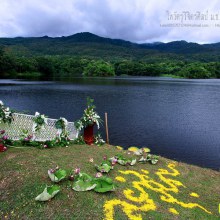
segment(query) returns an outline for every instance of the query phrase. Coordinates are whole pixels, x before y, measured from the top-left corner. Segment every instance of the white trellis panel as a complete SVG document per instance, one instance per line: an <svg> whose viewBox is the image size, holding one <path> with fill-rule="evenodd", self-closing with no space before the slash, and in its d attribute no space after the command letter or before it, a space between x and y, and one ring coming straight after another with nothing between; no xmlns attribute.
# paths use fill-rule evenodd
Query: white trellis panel
<svg viewBox="0 0 220 220"><path fill-rule="evenodd" d="M13 113L13 120L11 124L8 124L0 123L0 130L4 130L6 131L5 135L7 135L10 139L14 140L18 140L20 139L22 134L22 130L28 130L28 134L32 135L32 132L33 120L35 116L31 115L21 114L17 113ZM52 119L48 118L47 121L47 125L45 125L45 129L42 129L35 134L36 139L34 140L41 141L52 140L56 137L57 131L55 124L57 120L58 119ZM75 127L73 122L68 122L67 130L69 134L69 139L73 140L78 137L78 132Z"/></svg>

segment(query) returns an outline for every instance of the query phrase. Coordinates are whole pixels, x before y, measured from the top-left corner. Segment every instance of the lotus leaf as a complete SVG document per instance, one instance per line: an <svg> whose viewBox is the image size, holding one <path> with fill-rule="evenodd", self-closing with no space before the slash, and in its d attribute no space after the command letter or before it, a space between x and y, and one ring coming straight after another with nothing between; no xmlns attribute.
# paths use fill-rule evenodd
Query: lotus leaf
<svg viewBox="0 0 220 220"><path fill-rule="evenodd" d="M98 178L94 180L96 184L96 188L95 186L94 191L101 193L110 192L108 191L113 191L115 190L115 186L111 178L103 177L99 177L101 178Z"/></svg>
<svg viewBox="0 0 220 220"><path fill-rule="evenodd" d="M106 164L104 161L100 166L96 165L95 164L96 169L100 172L108 173L112 168L112 167L109 163L108 164L106 160Z"/></svg>
<svg viewBox="0 0 220 220"><path fill-rule="evenodd" d="M38 195L35 199L37 201L47 201L51 199L60 191L60 187L56 185L51 185L53 186L46 186L46 187L42 193Z"/></svg>
<svg viewBox="0 0 220 220"><path fill-rule="evenodd" d="M94 189L96 187L96 183L95 183L93 178L87 174L85 173L78 173L80 174L76 177L76 181L74 181L73 186L73 190L78 191L86 191Z"/></svg>
<svg viewBox="0 0 220 220"><path fill-rule="evenodd" d="M49 170L48 169L48 174L52 182L59 182L67 176L67 172L64 170L60 169L58 170L53 173Z"/></svg>

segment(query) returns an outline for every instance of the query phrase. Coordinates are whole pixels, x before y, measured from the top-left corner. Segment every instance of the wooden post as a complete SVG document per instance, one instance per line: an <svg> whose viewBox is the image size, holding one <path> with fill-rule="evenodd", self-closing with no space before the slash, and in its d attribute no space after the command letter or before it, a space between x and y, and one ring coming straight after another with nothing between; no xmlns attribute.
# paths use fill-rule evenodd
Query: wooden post
<svg viewBox="0 0 220 220"><path fill-rule="evenodd" d="M106 136L106 143L109 144L109 139L108 126L108 116L106 112L105 115L105 122Z"/></svg>

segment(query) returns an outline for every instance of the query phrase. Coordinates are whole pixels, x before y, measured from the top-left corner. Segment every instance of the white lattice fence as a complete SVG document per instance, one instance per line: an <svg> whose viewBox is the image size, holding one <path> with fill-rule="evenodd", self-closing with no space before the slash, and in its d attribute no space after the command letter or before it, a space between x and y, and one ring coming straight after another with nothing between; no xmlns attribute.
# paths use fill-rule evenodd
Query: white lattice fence
<svg viewBox="0 0 220 220"><path fill-rule="evenodd" d="M13 113L13 119L14 119L11 124L8 124L0 123L0 129L6 131L6 135L10 137L9 138L13 140L19 140L22 134L22 130L28 130L28 134L32 134L33 119L34 117L33 115L29 115L23 114ZM55 126L57 119L52 119L48 118L47 120L48 124L46 126L45 124L45 129L41 129L40 131L35 134L36 138L35 140L40 141L42 141L51 140L55 138L57 133L57 130ZM67 130L69 134L69 139L73 140L78 137L78 132L75 127L73 122L68 122Z"/></svg>

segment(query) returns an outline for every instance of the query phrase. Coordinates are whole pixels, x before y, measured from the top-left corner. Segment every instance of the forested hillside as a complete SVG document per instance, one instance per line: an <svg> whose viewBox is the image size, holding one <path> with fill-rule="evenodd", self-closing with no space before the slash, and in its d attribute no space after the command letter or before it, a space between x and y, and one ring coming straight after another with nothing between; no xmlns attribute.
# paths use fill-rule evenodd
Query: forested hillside
<svg viewBox="0 0 220 220"><path fill-rule="evenodd" d="M150 76L169 75L177 77L196 78L220 78L220 43L212 44L206 44L202 45L195 43L189 43L185 41L176 41L168 43L137 44L122 40L100 37L90 33L86 32L77 34L70 36L53 38L45 36L36 38L24 38L20 37L14 38L0 38L0 77L10 77L14 78L33 77L49 78L54 77L94 76L134 75L137 76Z"/></svg>

